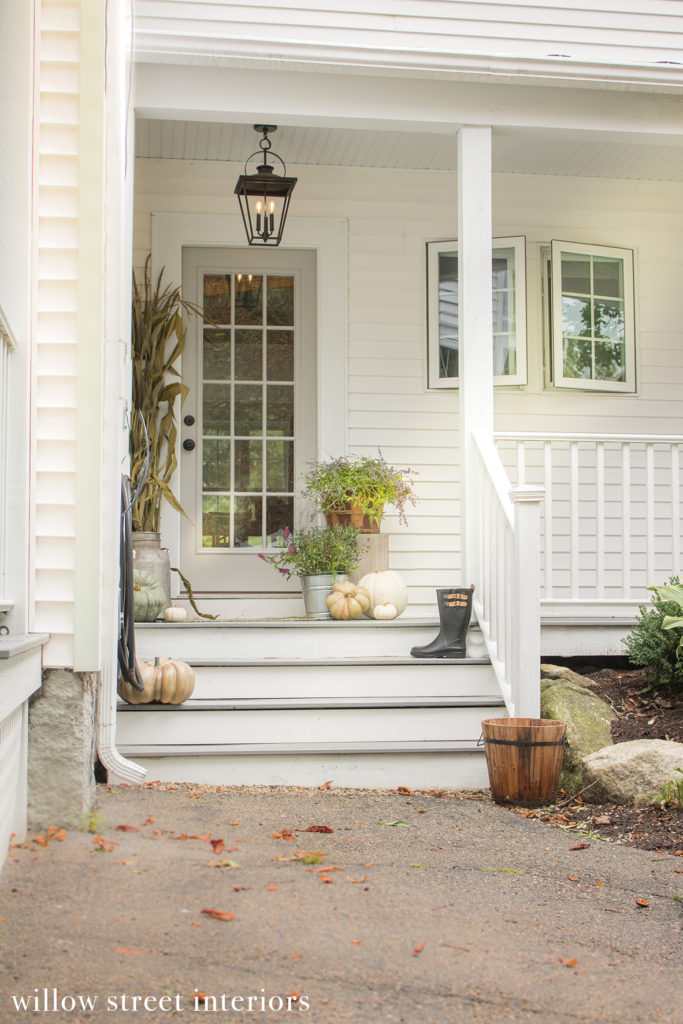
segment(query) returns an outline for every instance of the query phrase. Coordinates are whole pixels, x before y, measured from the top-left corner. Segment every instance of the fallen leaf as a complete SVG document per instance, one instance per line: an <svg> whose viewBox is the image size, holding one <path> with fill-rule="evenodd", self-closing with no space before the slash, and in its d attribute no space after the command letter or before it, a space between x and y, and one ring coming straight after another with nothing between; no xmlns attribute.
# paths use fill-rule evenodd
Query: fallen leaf
<svg viewBox="0 0 683 1024"><path fill-rule="evenodd" d="M312 825L302 829L295 829L296 832L308 832L317 833L332 834L335 830L325 825Z"/></svg>
<svg viewBox="0 0 683 1024"><path fill-rule="evenodd" d="M398 794L403 795L412 796L414 791L408 787L404 786L400 786L396 788Z"/></svg>
<svg viewBox="0 0 683 1024"><path fill-rule="evenodd" d="M412 954L413 956L417 956L421 953L424 948L425 942L421 942L413 949Z"/></svg>
<svg viewBox="0 0 683 1024"><path fill-rule="evenodd" d="M154 815L149 815L146 820L142 823L143 826L150 825L154 823Z"/></svg>
<svg viewBox="0 0 683 1024"><path fill-rule="evenodd" d="M210 840L211 833L207 833L203 835L199 835L195 834L190 836L189 838L194 840L198 840L202 841L209 842Z"/></svg>
<svg viewBox="0 0 683 1024"><path fill-rule="evenodd" d="M189 838L188 834L184 833L182 833L178 835L173 837L173 839L183 841L187 840Z"/></svg>
<svg viewBox="0 0 683 1024"><path fill-rule="evenodd" d="M298 960L303 958L302 954L298 953L294 952L296 953L291 954L291 958L297 960Z"/></svg>
<svg viewBox="0 0 683 1024"><path fill-rule="evenodd" d="M279 886L273 883L269 883L266 887L268 891L275 891L279 890Z"/></svg>
<svg viewBox="0 0 683 1024"><path fill-rule="evenodd" d="M117 825L115 830L125 832L137 832L140 830L135 827L130 825Z"/></svg>
<svg viewBox="0 0 683 1024"><path fill-rule="evenodd" d="M575 956L574 958L566 960L562 958L558 958L563 965L567 967L574 967L578 965L578 960Z"/></svg>
<svg viewBox="0 0 683 1024"><path fill-rule="evenodd" d="M209 841L213 848L214 854L220 854L225 847L225 843L223 839L213 839Z"/></svg>
<svg viewBox="0 0 683 1024"><path fill-rule="evenodd" d="M277 832L271 834L271 838L274 839L288 841L292 841L294 837L291 830L286 828L284 828Z"/></svg>
<svg viewBox="0 0 683 1024"><path fill-rule="evenodd" d="M231 859L225 859L218 861L212 861L207 865L211 868L215 868L238 869L241 867L237 862Z"/></svg>
<svg viewBox="0 0 683 1024"><path fill-rule="evenodd" d="M194 1000L198 1003L204 1003L209 997L208 995L202 992L196 991L189 997Z"/></svg>
<svg viewBox="0 0 683 1024"><path fill-rule="evenodd" d="M214 909L206 908L201 911L202 914L215 919L225 921L232 920L235 916L233 912L216 910Z"/></svg>
<svg viewBox="0 0 683 1024"><path fill-rule="evenodd" d="M352 878L347 876L347 881L353 884L361 884L367 880L368 877L366 873L358 878Z"/></svg>
<svg viewBox="0 0 683 1024"><path fill-rule="evenodd" d="M367 862L363 865L366 867L374 866L374 862Z"/></svg>
<svg viewBox="0 0 683 1024"><path fill-rule="evenodd" d="M569 880L573 882L578 882L581 880L577 877L568 875L567 877L568 879Z"/></svg>
<svg viewBox="0 0 683 1024"><path fill-rule="evenodd" d="M320 790L328 790L332 784L332 780L328 780L317 788Z"/></svg>
<svg viewBox="0 0 683 1024"><path fill-rule="evenodd" d="M596 887L603 887L603 883L602 881L598 881L595 883Z"/></svg>
<svg viewBox="0 0 683 1024"><path fill-rule="evenodd" d="M321 882L331 884L334 880L329 875L321 874L318 875L319 879Z"/></svg>
<svg viewBox="0 0 683 1024"><path fill-rule="evenodd" d="M300 993L297 991L293 991L285 994L287 998L293 1001L298 1001L300 998Z"/></svg>
<svg viewBox="0 0 683 1024"><path fill-rule="evenodd" d="M34 842L44 847L48 846L49 841L46 836L42 835L38 835L33 838L33 842Z"/></svg>
<svg viewBox="0 0 683 1024"><path fill-rule="evenodd" d="M48 830L48 840L64 841L66 837L66 830L63 828L58 828L52 825Z"/></svg>
<svg viewBox="0 0 683 1024"><path fill-rule="evenodd" d="M109 852L118 845L118 844L99 835L94 836L92 841L96 848L105 852Z"/></svg>
<svg viewBox="0 0 683 1024"><path fill-rule="evenodd" d="M359 946L362 944L361 940L351 940L351 944Z"/></svg>
<svg viewBox="0 0 683 1024"><path fill-rule="evenodd" d="M198 922L194 922L194 920L191 924L192 927L201 927L200 923Z"/></svg>
<svg viewBox="0 0 683 1024"><path fill-rule="evenodd" d="M571 847L570 848L571 851L580 850L590 848L590 844L588 843L580 843Z"/></svg>
<svg viewBox="0 0 683 1024"><path fill-rule="evenodd" d="M116 953L127 955L150 955L149 951L144 951L139 949L127 947L120 947L115 949Z"/></svg>
<svg viewBox="0 0 683 1024"><path fill-rule="evenodd" d="M635 901L638 906L643 907L649 907L649 904L650 905L648 901L640 898L637 898Z"/></svg>
<svg viewBox="0 0 683 1024"><path fill-rule="evenodd" d="M336 866L326 866L319 868L315 869L317 873L327 873L337 871L341 871L342 869Z"/></svg>
<svg viewBox="0 0 683 1024"><path fill-rule="evenodd" d="M241 822L239 821L229 821L228 824L232 826L236 826L241 824Z"/></svg>
<svg viewBox="0 0 683 1024"><path fill-rule="evenodd" d="M383 826L395 827L397 826L410 827L406 821L400 820L396 820L388 822L383 821L379 821L379 824Z"/></svg>
<svg viewBox="0 0 683 1024"><path fill-rule="evenodd" d="M125 866L133 866L137 863L136 862L131 860L121 860L116 862L117 864Z"/></svg>

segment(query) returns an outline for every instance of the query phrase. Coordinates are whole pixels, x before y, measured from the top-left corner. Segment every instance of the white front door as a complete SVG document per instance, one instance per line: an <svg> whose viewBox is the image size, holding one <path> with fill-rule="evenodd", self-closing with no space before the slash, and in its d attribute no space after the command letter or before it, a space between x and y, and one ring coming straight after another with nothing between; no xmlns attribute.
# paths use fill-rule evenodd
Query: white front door
<svg viewBox="0 0 683 1024"><path fill-rule="evenodd" d="M204 316L189 319L181 374L191 390L182 410L181 502L189 518L181 522L181 568L195 591L206 594L298 592L297 580L287 581L257 554L282 544L284 527L295 529L304 514L301 505L302 478L316 454L315 255L311 251L204 248L183 249L183 297L203 308Z"/></svg>

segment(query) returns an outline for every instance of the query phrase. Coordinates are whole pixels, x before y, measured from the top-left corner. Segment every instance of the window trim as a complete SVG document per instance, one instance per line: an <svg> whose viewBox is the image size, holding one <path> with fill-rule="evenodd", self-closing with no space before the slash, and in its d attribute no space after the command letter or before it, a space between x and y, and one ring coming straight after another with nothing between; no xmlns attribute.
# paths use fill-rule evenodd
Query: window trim
<svg viewBox="0 0 683 1024"><path fill-rule="evenodd" d="M494 375L493 381L495 386L523 386L527 384L527 321L526 298L526 235L498 236L492 239L492 249L514 249L515 341L517 361L517 373L509 375ZM438 261L441 254L458 249L458 239L427 242L427 382L428 390L455 389L459 388L459 377L439 377L439 295L438 291L439 271Z"/></svg>
<svg viewBox="0 0 683 1024"><path fill-rule="evenodd" d="M551 293L548 297L549 313L547 320L551 331L550 346L550 385L556 388L590 391L632 394L636 392L636 355L634 250L630 248L553 240L550 246L550 271ZM564 252L586 255L609 257L623 260L624 306L625 381L615 381L569 377L564 376L562 321L562 303L554 297L562 295L562 256Z"/></svg>

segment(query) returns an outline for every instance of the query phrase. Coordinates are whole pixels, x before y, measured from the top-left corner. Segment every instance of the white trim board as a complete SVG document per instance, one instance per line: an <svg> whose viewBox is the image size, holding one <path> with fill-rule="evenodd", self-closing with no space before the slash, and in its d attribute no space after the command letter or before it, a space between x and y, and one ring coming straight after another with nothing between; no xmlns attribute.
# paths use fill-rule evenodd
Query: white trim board
<svg viewBox="0 0 683 1024"><path fill-rule="evenodd" d="M347 321L348 233L346 220L327 218L289 218L281 248L310 249L316 252L317 308L316 312L318 405L317 414L318 456L324 458L345 454L347 450L347 352L348 340ZM176 285L182 281L182 248L191 246L245 247L243 222L237 215L152 213L152 275L155 282L161 269L165 267L164 282ZM179 514L164 509L162 528L162 543L170 549L172 565L178 564L180 548L180 529Z"/></svg>

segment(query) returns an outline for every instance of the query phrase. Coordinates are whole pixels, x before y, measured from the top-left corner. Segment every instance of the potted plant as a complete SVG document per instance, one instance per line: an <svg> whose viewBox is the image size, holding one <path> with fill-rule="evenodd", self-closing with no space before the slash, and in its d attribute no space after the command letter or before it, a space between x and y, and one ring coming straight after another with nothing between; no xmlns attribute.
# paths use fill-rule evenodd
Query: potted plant
<svg viewBox="0 0 683 1024"><path fill-rule="evenodd" d="M325 602L336 580L348 578L348 574L359 564L359 529L345 525L330 526L316 526L293 534L286 526L283 532L284 546L272 555L263 553L258 556L269 563L288 579L295 575L300 578L307 617L325 620L331 617Z"/></svg>
<svg viewBox="0 0 683 1024"><path fill-rule="evenodd" d="M385 504L394 505L398 512L399 522L407 526L406 507L408 502L415 504L412 475L414 471L392 467L378 451L378 457L360 455L344 456L315 464L305 479L305 492L315 503L320 511L324 514L329 525L347 523L366 533L379 533L381 519Z"/></svg>
<svg viewBox="0 0 683 1024"><path fill-rule="evenodd" d="M139 489L132 507L132 520L137 569L143 567L160 581L170 599L170 569L168 552L160 548L160 520L162 498L180 513L185 513L170 487L170 481L177 467L176 447L177 433L175 406L178 397L182 404L188 392L187 385L181 382L175 365L184 348L186 330L183 326L182 314L200 312L196 307L181 298L180 288L162 284L163 268L153 286L148 255L141 286L133 274L132 331L132 412L129 439L131 479Z"/></svg>

